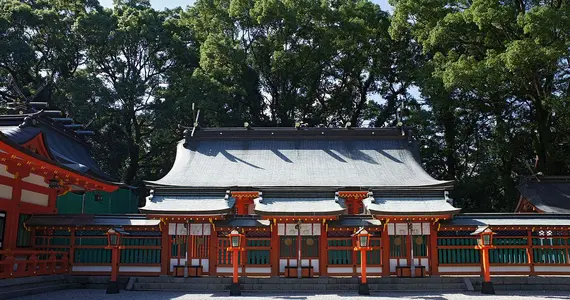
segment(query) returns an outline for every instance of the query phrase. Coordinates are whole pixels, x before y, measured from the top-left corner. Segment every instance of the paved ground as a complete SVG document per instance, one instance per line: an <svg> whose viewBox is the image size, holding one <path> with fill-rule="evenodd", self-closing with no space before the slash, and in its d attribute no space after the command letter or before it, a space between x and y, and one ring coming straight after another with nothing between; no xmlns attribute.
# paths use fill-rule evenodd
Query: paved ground
<svg viewBox="0 0 570 300"><path fill-rule="evenodd" d="M177 299L175 300L197 300L201 299L216 300L221 299L244 300L265 299L288 300L334 300L339 299L362 300L367 299L382 300L395 299L402 300L406 299L421 300L515 300L570 299L570 293L566 291L564 292L536 292L532 291L528 292L524 291L518 292L500 292L496 295L483 295L477 292L455 293L426 293L394 292L386 293L374 292L370 297L359 296L355 293L326 294L294 293L285 294L267 293L245 293L240 297L229 297L227 293L206 293L190 294L182 292L155 292L133 291L123 291L119 294L111 295L106 295L104 290L87 290L65 290L18 298L20 300L96 300L110 299L141 300Z"/></svg>

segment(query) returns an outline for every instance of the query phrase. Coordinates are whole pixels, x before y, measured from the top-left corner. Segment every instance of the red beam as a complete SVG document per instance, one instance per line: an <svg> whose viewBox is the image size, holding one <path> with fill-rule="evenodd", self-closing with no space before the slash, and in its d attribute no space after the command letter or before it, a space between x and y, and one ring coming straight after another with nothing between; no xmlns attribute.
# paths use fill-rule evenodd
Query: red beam
<svg viewBox="0 0 570 300"><path fill-rule="evenodd" d="M102 190L108 192L112 192L118 189L118 186L96 180L87 176L81 175L62 167L52 164L34 156L17 149L3 141L0 141L0 150L5 152L0 152L0 162L11 161L15 162L17 166L38 175L46 177L49 176L56 176L70 185L76 185L83 186L88 189L93 189Z"/></svg>

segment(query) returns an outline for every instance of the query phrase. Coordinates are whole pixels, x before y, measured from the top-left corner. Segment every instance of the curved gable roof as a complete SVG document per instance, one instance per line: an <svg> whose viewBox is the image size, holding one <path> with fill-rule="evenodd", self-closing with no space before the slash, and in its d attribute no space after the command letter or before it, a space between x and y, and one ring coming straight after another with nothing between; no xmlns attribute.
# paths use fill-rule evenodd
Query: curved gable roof
<svg viewBox="0 0 570 300"><path fill-rule="evenodd" d="M518 187L518 189L522 196L540 210L546 213L570 213L570 178L542 178L538 181L530 179L524 180L521 183Z"/></svg>
<svg viewBox="0 0 570 300"><path fill-rule="evenodd" d="M170 172L160 180L147 182L156 186L223 188L230 187L328 187L332 188L353 187L448 187L452 182L436 180L424 171L415 154L417 150L415 142L397 130L367 129L329 129L313 128L305 130L286 130L282 128L252 130L224 129L198 130L195 135L178 144L176 160Z"/></svg>

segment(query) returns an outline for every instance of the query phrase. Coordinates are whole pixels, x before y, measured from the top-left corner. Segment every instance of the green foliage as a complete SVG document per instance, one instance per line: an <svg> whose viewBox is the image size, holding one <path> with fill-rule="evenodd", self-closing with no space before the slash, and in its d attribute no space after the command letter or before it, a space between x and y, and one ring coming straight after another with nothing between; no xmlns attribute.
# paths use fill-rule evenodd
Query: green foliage
<svg viewBox="0 0 570 300"><path fill-rule="evenodd" d="M97 134L92 141L95 154L106 171L130 184L159 177L171 167L176 141L197 121L200 126L241 126L245 122L258 126L291 126L298 121L313 126L342 126L348 122L355 126L396 126L401 121L416 128L425 168L436 178L456 180L455 198L466 211L512 211L518 198L515 186L519 176L539 171L549 174L568 174L570 160L566 155L570 150L569 66L570 5L565 1L512 0L499 2L490 0L391 0L395 11L390 15L368 0L198 0L190 8L155 11L148 0L115 0L113 8L102 8L96 0L49 1L45 0L27 1L3 0L0 8L0 100L11 101L20 98L9 86L17 85L26 96L34 94L45 82L50 84L50 102L82 122L88 123ZM193 105L200 110L200 119L196 121ZM538 170L532 169L538 156Z"/></svg>
<svg viewBox="0 0 570 300"><path fill-rule="evenodd" d="M458 169L456 194L468 208L482 210L491 207L495 210L510 210L516 202L516 192L513 187L518 176L530 173L536 157L538 161L538 170L550 175L567 174L570 161L564 154L568 151L569 138L566 123L568 95L568 48L570 41L568 35L570 6L564 1L510 1L500 2L488 0L463 1L399 0L392 2L395 6L394 19L390 31L395 38L410 33L422 46L424 53L433 58L430 64L434 67L426 76L440 82L449 96L433 100L434 116L438 120L438 103L447 103L454 112L452 136L440 149L454 142L461 149L460 141L472 148L465 152L456 153L457 158L465 162L466 169ZM486 193L468 195L477 185L484 187ZM443 135L450 135L449 128L443 128Z"/></svg>

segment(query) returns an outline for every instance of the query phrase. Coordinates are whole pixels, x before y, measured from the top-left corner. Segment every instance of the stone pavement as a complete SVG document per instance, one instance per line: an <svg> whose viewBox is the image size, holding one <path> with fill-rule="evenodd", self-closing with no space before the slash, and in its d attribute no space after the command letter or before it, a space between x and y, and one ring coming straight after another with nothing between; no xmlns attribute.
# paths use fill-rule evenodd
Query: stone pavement
<svg viewBox="0 0 570 300"><path fill-rule="evenodd" d="M544 291L540 292L536 291L502 291L495 295L484 295L478 292L452 293L438 293L428 292L424 293L414 292L375 292L370 296L359 296L355 293L338 293L324 294L298 293L294 292L288 293L245 293L240 297L229 297L228 293L199 293L193 294L182 292L171 292L123 291L119 294L111 295L106 295L105 290L97 289L79 289L75 290L64 290L29 296L13 299L24 300L112 300L118 299L133 300L157 300L164 299L187 300L199 300L203 299L214 300L222 299L241 300L271 299L280 300L334 300L339 299L362 300L367 299L382 300L395 299L402 300L406 299L421 300L533 300L570 299L570 292L564 291Z"/></svg>

